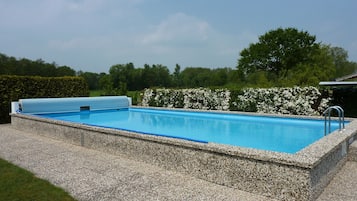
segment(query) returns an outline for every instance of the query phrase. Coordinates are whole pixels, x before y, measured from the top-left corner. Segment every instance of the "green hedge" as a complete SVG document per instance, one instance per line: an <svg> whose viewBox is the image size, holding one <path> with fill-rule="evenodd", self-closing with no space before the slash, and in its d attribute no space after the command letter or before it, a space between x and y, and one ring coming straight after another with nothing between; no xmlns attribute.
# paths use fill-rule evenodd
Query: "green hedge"
<svg viewBox="0 0 357 201"><path fill-rule="evenodd" d="M23 98L39 98L62 97L73 97L88 96L89 92L87 84L85 80L81 77L42 77L20 76L12 76L4 75L0 77L0 123L10 123L10 118L9 113L10 111L11 101L16 101Z"/></svg>

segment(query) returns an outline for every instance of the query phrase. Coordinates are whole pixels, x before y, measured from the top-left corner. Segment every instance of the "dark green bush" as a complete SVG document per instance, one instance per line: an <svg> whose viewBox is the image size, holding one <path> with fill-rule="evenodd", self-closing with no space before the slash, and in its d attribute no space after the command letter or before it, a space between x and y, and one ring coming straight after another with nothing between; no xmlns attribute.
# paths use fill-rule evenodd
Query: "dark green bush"
<svg viewBox="0 0 357 201"><path fill-rule="evenodd" d="M21 76L14 76L4 75L0 77L0 123L10 123L10 118L9 113L10 111L11 101L16 101L20 99L27 98L43 98L66 97L75 97L88 96L89 92L87 84L83 78L79 77L43 77Z"/></svg>

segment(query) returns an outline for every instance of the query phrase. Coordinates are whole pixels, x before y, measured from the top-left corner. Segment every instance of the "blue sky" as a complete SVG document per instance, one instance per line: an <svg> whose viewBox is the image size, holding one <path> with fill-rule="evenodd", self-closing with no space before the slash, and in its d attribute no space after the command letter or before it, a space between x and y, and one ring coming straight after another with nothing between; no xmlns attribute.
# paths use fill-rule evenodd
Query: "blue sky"
<svg viewBox="0 0 357 201"><path fill-rule="evenodd" d="M273 29L293 27L316 36L318 42L344 48L349 54L349 60L357 62L357 28L355 20L357 19L357 1L351 0L249 0L110 0L0 0L0 52L18 58L41 59L47 62L55 62L59 65L67 65L77 70L96 72L107 72L112 65L133 62L136 67L141 67L145 64L161 64L166 66L172 71L177 63L183 68L190 66L215 68L220 67L235 67L241 50L258 41L258 37Z"/></svg>

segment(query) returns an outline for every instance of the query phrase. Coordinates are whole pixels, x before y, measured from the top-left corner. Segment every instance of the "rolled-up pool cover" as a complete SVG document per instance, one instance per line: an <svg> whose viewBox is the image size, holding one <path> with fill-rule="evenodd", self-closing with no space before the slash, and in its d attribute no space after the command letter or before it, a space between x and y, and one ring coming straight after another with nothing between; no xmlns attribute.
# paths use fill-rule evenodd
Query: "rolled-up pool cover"
<svg viewBox="0 0 357 201"><path fill-rule="evenodd" d="M78 112L82 110L102 110L115 109L128 108L130 105L129 97L125 96L105 96L101 97L84 97L62 98L44 98L24 99L20 99L19 102L20 111L23 113L30 113L34 114L47 113L55 113L74 112Z"/></svg>

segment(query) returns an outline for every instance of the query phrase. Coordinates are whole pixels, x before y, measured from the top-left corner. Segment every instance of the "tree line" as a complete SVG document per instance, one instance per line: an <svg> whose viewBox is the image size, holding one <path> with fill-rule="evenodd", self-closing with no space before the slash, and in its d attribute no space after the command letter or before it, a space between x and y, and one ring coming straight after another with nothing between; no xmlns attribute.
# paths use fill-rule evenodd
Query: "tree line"
<svg viewBox="0 0 357 201"><path fill-rule="evenodd" d="M147 88L156 87L179 88L188 88L220 86L224 86L230 83L234 83L236 79L234 77L237 71L230 68L222 68L212 69L200 67L187 67L181 71L180 65L176 64L174 72L170 74L169 67L159 64L150 65L146 64L141 68L135 68L134 63L128 63L126 64L117 64L110 67L108 74L104 73L99 74L91 72L79 72L78 75L83 77L88 81L90 90L101 89L107 94L124 94L127 90L132 91L141 90Z"/></svg>
<svg viewBox="0 0 357 201"><path fill-rule="evenodd" d="M300 31L294 28L280 28L270 31L259 37L259 41L242 50L237 61L237 66L234 68L229 67L212 69L203 67L187 67L183 69L177 63L172 74L168 67L161 64L145 65L141 67L135 67L133 63L120 64L116 64L110 67L108 73L98 73L78 71L78 72L67 66L59 66L54 63L47 63L40 59L33 61L26 59L17 59L13 57L9 57L4 54L0 54L0 74L19 75L32 75L52 77L59 76L82 76L87 82L90 90L102 90L104 95L109 95L124 94L128 91L135 91L155 87L178 88L215 87L241 88L244 87L263 87L312 86L317 86L320 81L327 81L339 77L350 74L357 71L357 63L348 60L348 52L340 47L334 47L316 41L316 37L305 31Z"/></svg>
<svg viewBox="0 0 357 201"><path fill-rule="evenodd" d="M47 63L41 59L38 59L34 61L26 58L17 59L14 57L10 57L4 54L0 53L0 75L9 75L32 76L53 77L72 76L76 76L76 71L70 67L66 66L59 66L55 63Z"/></svg>

